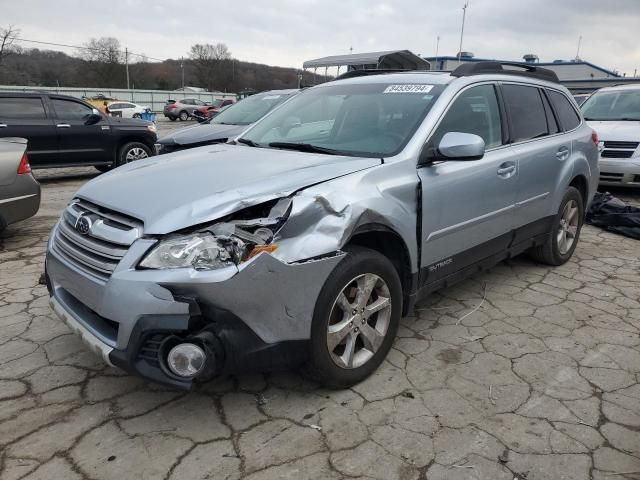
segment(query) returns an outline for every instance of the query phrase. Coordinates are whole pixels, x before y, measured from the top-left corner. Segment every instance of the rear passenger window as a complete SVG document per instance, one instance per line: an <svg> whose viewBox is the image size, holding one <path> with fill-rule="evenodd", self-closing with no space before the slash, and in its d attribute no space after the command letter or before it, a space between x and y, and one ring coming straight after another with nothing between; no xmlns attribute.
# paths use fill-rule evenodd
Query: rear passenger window
<svg viewBox="0 0 640 480"><path fill-rule="evenodd" d="M8 98L0 98L0 119L42 119L46 118L44 107L40 98Z"/></svg>
<svg viewBox="0 0 640 480"><path fill-rule="evenodd" d="M542 98L545 111L547 118L547 122L550 134L559 133L560 130L552 109L548 100L546 96L542 93Z"/></svg>
<svg viewBox="0 0 640 480"><path fill-rule="evenodd" d="M539 89L535 87L508 84L503 86L503 91L508 110L510 114L510 118L512 129L512 140L516 142L528 140L548 135L547 119Z"/></svg>
<svg viewBox="0 0 640 480"><path fill-rule="evenodd" d="M494 86L490 85L482 85L467 89L458 96L449 109L432 137L431 144L437 146L444 135L449 132L456 132L474 134L484 138L486 149L502 145L502 132L500 114Z"/></svg>
<svg viewBox="0 0 640 480"><path fill-rule="evenodd" d="M557 115L562 129L564 131L574 130L580 123L580 118L568 99L562 94L558 92L548 90L548 93Z"/></svg>

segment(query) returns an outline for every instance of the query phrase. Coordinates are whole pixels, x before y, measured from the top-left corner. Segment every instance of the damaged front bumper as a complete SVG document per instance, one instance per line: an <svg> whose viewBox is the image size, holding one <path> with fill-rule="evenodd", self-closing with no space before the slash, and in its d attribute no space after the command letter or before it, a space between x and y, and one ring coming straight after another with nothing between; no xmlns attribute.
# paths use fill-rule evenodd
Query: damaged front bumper
<svg viewBox="0 0 640 480"><path fill-rule="evenodd" d="M135 266L157 241L139 238L131 247L107 281L94 278L76 264L49 247L46 260L46 276L54 311L96 351L109 363L152 380L181 388L190 388L194 379L184 379L172 374L167 368L164 357L168 343L196 338L202 334L208 335L213 365L208 374L235 373L247 370L265 370L287 366L304 359L316 300L328 276L344 255L340 252L303 262L285 263L266 253L262 253L244 263L210 271L198 271L188 268L165 270L136 270Z"/></svg>

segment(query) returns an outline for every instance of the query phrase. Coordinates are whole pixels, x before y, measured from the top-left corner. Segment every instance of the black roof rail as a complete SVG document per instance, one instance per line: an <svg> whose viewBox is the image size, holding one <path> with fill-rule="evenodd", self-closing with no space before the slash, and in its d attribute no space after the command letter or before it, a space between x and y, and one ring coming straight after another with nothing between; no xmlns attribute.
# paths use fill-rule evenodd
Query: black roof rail
<svg viewBox="0 0 640 480"><path fill-rule="evenodd" d="M361 69L357 70L352 70L342 74L336 77L335 80L339 80L357 77L364 76L386 74L392 73L409 72L415 72L418 70L402 69Z"/></svg>
<svg viewBox="0 0 640 480"><path fill-rule="evenodd" d="M509 62L480 61L474 62L464 63L451 72L451 76L461 77L485 74L503 74L524 76L552 82L559 83L558 76L554 71L536 66L532 64ZM513 67L518 69L505 69L503 66Z"/></svg>

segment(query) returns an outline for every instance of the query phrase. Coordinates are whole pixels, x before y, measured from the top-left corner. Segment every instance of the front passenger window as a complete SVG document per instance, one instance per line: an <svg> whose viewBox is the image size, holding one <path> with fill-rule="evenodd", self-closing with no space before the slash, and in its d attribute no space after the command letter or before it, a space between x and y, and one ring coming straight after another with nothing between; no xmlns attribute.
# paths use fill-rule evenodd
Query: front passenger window
<svg viewBox="0 0 640 480"><path fill-rule="evenodd" d="M86 120L92 113L92 109L84 104L67 100L57 99L52 99L53 106L59 120L71 121L78 120Z"/></svg>
<svg viewBox="0 0 640 480"><path fill-rule="evenodd" d="M482 85L467 89L458 96L448 110L432 137L431 144L437 146L444 135L450 132L458 132L479 135L484 140L486 149L497 147L503 144L500 114L494 86L490 85Z"/></svg>

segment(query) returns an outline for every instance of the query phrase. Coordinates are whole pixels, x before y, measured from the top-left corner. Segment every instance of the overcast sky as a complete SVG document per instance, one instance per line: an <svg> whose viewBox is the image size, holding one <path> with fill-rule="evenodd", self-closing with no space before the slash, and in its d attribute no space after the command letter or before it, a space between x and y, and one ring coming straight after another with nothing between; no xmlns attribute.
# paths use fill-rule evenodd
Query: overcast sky
<svg viewBox="0 0 640 480"><path fill-rule="evenodd" d="M304 60L337 54L361 52L394 49L407 49L426 56L434 56L436 49L436 37L441 36L439 55L456 55L464 0L284 0L254 1L206 0L111 0L107 2L72 0L0 0L0 28L12 24L21 29L22 38L80 45L90 37L113 36L131 50L161 59L186 55L192 43L226 43L235 58L247 61L300 68ZM580 56L587 61L632 75L636 68L640 72L640 0L469 0L463 50L473 51L477 57L518 60L526 53L535 53L544 61L573 58L576 54L579 35L583 36Z"/></svg>

